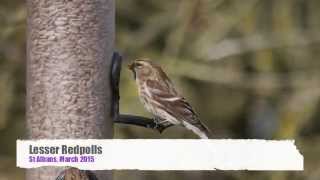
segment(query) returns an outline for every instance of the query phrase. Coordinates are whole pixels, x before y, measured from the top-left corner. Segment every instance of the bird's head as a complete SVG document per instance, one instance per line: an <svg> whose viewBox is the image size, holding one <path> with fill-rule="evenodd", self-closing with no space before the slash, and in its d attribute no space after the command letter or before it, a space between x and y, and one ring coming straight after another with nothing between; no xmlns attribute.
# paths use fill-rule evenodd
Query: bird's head
<svg viewBox="0 0 320 180"><path fill-rule="evenodd" d="M149 79L155 76L156 74L156 70L158 66L156 65L148 59L138 59L129 65L128 66L128 67L133 73L135 80L136 78L140 79L144 79L148 78Z"/></svg>

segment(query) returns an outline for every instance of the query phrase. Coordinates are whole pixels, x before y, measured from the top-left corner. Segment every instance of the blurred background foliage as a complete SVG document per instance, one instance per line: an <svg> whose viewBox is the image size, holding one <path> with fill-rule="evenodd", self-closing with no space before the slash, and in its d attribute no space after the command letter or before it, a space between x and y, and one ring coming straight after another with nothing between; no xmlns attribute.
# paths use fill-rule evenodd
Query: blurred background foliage
<svg viewBox="0 0 320 180"><path fill-rule="evenodd" d="M305 159L305 172L249 172L243 171L195 172L169 171L165 172L141 171L114 171L115 179L202 179L236 180L247 179L276 180L318 180L320 176L320 111L319 107L320 85L320 12L320 0L248 0L244 1L234 0L129 0L117 0L116 47L122 54L127 63L138 57L148 57L160 64L170 76L179 90L190 102L201 118L213 131L218 138L294 139ZM25 126L25 53L26 9L23 1L15 0L1 0L0 5L0 141L2 146L0 150L0 180L15 179L23 179L23 170L15 167L15 139L24 138ZM132 127L115 124L115 138L196 138L193 134L181 127L171 127L161 134L151 130L138 127ZM142 107L138 99L135 85L131 75L124 65L121 80L121 112L150 116Z"/></svg>

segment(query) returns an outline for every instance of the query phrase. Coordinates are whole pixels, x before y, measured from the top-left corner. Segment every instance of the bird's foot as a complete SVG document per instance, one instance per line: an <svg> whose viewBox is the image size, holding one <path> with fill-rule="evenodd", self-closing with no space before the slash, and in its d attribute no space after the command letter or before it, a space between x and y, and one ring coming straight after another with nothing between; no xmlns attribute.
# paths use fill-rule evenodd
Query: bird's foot
<svg viewBox="0 0 320 180"><path fill-rule="evenodd" d="M154 118L154 122L155 124L154 129L156 129L161 133L167 128L173 125L168 121L158 117L156 117Z"/></svg>

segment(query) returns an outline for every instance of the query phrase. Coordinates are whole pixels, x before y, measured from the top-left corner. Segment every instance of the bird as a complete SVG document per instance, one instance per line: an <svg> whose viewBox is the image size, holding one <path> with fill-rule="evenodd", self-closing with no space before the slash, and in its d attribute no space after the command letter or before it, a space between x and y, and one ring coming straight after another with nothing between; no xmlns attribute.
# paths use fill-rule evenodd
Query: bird
<svg viewBox="0 0 320 180"><path fill-rule="evenodd" d="M76 168L72 168L72 167L67 169L63 171L62 171L56 179L57 180L98 180L98 179L94 173L90 171L86 170L80 170Z"/></svg>
<svg viewBox="0 0 320 180"><path fill-rule="evenodd" d="M164 126L179 125L184 127L190 130L202 139L209 139L212 133L199 119L197 115L191 106L184 97L179 94L175 88L174 85L167 75L160 66L149 59L140 58L133 61L128 67L132 72L136 83L139 95L139 98L143 105L145 109L153 115L155 123Z"/></svg>

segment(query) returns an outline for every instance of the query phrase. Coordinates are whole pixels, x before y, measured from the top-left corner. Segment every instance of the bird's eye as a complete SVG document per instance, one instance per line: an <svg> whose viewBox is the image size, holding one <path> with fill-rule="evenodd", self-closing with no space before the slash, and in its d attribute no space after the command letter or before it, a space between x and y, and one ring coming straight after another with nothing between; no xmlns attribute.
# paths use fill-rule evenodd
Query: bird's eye
<svg viewBox="0 0 320 180"><path fill-rule="evenodd" d="M135 66L137 68L141 68L143 65L139 63L136 63Z"/></svg>

